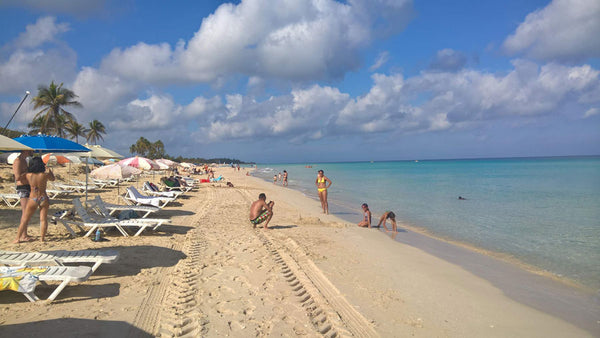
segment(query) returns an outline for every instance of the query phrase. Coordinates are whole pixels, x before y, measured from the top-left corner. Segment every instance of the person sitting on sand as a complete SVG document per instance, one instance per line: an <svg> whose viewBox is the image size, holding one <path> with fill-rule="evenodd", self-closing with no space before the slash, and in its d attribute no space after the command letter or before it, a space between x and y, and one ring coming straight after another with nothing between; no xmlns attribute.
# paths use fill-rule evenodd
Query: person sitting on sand
<svg viewBox="0 0 600 338"><path fill-rule="evenodd" d="M389 218L392 224L392 230L394 233L397 232L397 226L395 218L395 214L391 211L386 211L380 218L379 222L377 226L378 227L382 225L383 223L383 227L387 230L385 231L389 231L389 230L386 225L386 220Z"/></svg>
<svg viewBox="0 0 600 338"><path fill-rule="evenodd" d="M257 201L253 202L250 209L249 219L255 229L256 225L264 222L264 229L268 231L268 225L273 215L273 209L274 204L273 200L266 204L266 196L264 193L260 193Z"/></svg>
<svg viewBox="0 0 600 338"><path fill-rule="evenodd" d="M24 217L21 219L21 223L18 229L24 229L24 224L28 224L36 209L40 208L40 215L41 241L44 241L48 225L47 216L49 208L49 198L46 192L47 182L56 180L51 168L46 173L46 167L41 158L39 157L33 157L29 166L28 173L23 173L31 186L31 192L29 200L27 204ZM16 243L22 242L21 241L23 234L18 232Z"/></svg>
<svg viewBox="0 0 600 338"><path fill-rule="evenodd" d="M358 226L361 227L366 227L371 228L371 213L367 204L365 203L362 204L362 208L364 215L364 217L362 221L358 223Z"/></svg>

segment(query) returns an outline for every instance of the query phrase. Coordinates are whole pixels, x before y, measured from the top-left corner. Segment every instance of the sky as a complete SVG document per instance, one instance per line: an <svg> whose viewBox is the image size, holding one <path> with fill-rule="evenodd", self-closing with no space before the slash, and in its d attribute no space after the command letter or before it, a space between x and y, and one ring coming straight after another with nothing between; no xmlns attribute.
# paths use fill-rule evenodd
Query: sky
<svg viewBox="0 0 600 338"><path fill-rule="evenodd" d="M315 0L172 1L146 0L1 0L0 11L0 124L6 124L28 89L35 96L39 86L55 81L74 91L83 108L67 108L84 125L97 118L108 130L100 144L128 156L129 147L141 137L162 141L169 156L226 157L263 163L309 163L316 162L542 156L600 155L600 0L505 1ZM36 114L29 96L10 125L11 129L23 130Z"/></svg>

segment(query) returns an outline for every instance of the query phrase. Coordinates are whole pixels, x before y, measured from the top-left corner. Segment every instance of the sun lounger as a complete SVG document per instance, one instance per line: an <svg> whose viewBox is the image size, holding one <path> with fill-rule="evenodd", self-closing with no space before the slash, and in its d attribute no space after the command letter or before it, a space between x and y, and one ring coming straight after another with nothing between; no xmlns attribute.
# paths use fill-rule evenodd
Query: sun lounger
<svg viewBox="0 0 600 338"><path fill-rule="evenodd" d="M126 195L123 197L127 200L137 205L151 205L162 209L170 202L174 201L174 198L162 197L155 197L142 195L135 187L132 186L127 188Z"/></svg>
<svg viewBox="0 0 600 338"><path fill-rule="evenodd" d="M53 183L53 187L54 187L61 190L65 190L70 192L74 192L83 193L87 190L85 185L76 185L60 183ZM97 189L98 187L97 186L92 184L88 184L87 189L88 191Z"/></svg>
<svg viewBox="0 0 600 338"><path fill-rule="evenodd" d="M109 263L113 263L119 259L119 252L112 250L85 250L73 251L59 250L57 251L27 252L22 252L0 251L0 264L16 266L35 266L53 264L62 266L66 263L74 264L81 263L91 263L95 264L91 268L93 273L102 264Z"/></svg>
<svg viewBox="0 0 600 338"><path fill-rule="evenodd" d="M87 237L92 234L95 230L103 228L109 228L116 227L117 229L123 236L127 237L129 236L123 228L121 224L118 220L92 219L87 212L78 197L73 200L74 208L76 212L82 220L82 222L75 221L66 219L60 219L60 221L65 227L69 233L75 237L78 235L75 232L70 226L71 223L85 232L85 228L89 228L89 231L83 237Z"/></svg>
<svg viewBox="0 0 600 338"><path fill-rule="evenodd" d="M92 203L96 203L101 202L104 206L109 211L108 216L112 216L117 211L130 210L143 213L142 220L152 213L156 212L160 210L160 208L152 206L136 205L123 205L107 203L100 198L99 194Z"/></svg>
<svg viewBox="0 0 600 338"><path fill-rule="evenodd" d="M116 186L119 184L119 180L117 179L99 179L93 178L92 180L94 184L101 185L99 184L104 184L104 186Z"/></svg>
<svg viewBox="0 0 600 338"><path fill-rule="evenodd" d="M146 181L143 185L142 187L142 191L147 194L153 196L176 198L183 194L183 192L181 191L159 191L153 190L149 183L149 182Z"/></svg>
<svg viewBox="0 0 600 338"><path fill-rule="evenodd" d="M138 236L145 229L148 227L152 227L152 230L156 230L160 226L166 223L170 223L170 219L156 218L144 218L140 219L136 219L122 220L122 222L131 222L135 225L140 226L140 228L134 236ZM100 215L107 219L111 219L110 212L106 207L103 200L98 195L94 201L94 210Z"/></svg>
<svg viewBox="0 0 600 338"><path fill-rule="evenodd" d="M108 210L97 204L96 207L100 212L101 222L112 222L121 232L126 237L130 236L126 233L125 228L132 227L139 227L138 231L134 235L134 237L140 235L146 228L151 227L154 231L163 224L170 222L168 219L129 219L121 220L108 216ZM84 237L91 235L99 226L94 226L95 219L90 216L83 206L78 197L72 201L76 212L84 222L91 225L91 229L86 233Z"/></svg>
<svg viewBox="0 0 600 338"><path fill-rule="evenodd" d="M92 268L85 266L72 267L62 266L34 267L21 266L17 267L0 267L0 290L11 290L23 293L28 300L32 302L40 300L34 293L38 281L44 282L49 281L61 281L59 285L51 294L47 299L52 302L70 282L82 282L87 280L92 272Z"/></svg>
<svg viewBox="0 0 600 338"><path fill-rule="evenodd" d="M97 184L91 179L89 179L87 183L88 189L88 190L95 189L103 189L107 184L105 183ZM84 186L85 188L86 183L85 181L74 179L71 180L71 181L73 185L77 185Z"/></svg>
<svg viewBox="0 0 600 338"><path fill-rule="evenodd" d="M12 208L17 207L20 203L20 198L18 194L12 194L8 193L10 194L0 194L0 200L2 201L8 206Z"/></svg>
<svg viewBox="0 0 600 338"><path fill-rule="evenodd" d="M72 191L60 189L47 189L46 191L48 196L50 199L54 199L62 195L66 195L65 196L71 193Z"/></svg>

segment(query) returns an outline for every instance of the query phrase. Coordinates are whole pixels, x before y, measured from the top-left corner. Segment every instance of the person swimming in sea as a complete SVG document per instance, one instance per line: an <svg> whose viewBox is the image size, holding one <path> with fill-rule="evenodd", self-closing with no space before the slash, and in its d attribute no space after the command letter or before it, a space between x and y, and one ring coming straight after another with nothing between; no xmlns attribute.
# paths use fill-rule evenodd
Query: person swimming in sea
<svg viewBox="0 0 600 338"><path fill-rule="evenodd" d="M323 209L323 213L328 214L329 214L328 208L327 195L328 195L327 190L332 184L332 181L324 175L324 171L319 169L318 173L317 178L315 182L316 186L317 186L319 198ZM326 184L329 183L328 185Z"/></svg>
<svg viewBox="0 0 600 338"><path fill-rule="evenodd" d="M467 200L467 199L461 196L458 196L458 200Z"/></svg>
<svg viewBox="0 0 600 338"><path fill-rule="evenodd" d="M363 203L361 207L362 207L363 212L363 216L364 216L362 221L358 223L358 226L361 227L366 227L371 228L371 212L369 209L368 205L365 203Z"/></svg>
<svg viewBox="0 0 600 338"><path fill-rule="evenodd" d="M389 219L392 224L392 232L397 232L397 226L395 218L395 214L391 211L386 211L380 218L379 222L377 226L378 227L382 225L385 229L386 231L390 231L389 230L386 225L386 220Z"/></svg>

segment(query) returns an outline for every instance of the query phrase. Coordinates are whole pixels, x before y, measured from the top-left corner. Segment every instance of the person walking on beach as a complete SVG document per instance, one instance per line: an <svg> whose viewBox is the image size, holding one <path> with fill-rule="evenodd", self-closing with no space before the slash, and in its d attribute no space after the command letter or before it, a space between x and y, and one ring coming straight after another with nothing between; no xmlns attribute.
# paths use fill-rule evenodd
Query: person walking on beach
<svg viewBox="0 0 600 338"><path fill-rule="evenodd" d="M283 181L282 185L284 186L287 186L288 184L288 174L286 170L284 170L283 173Z"/></svg>
<svg viewBox="0 0 600 338"><path fill-rule="evenodd" d="M378 227L382 225L382 224L386 231L390 231L389 230L386 225L386 220L389 219L392 224L392 232L396 233L397 231L397 226L395 218L395 214L391 211L386 211L380 218L379 222L377 226Z"/></svg>
<svg viewBox="0 0 600 338"><path fill-rule="evenodd" d="M332 181L324 175L324 171L323 170L319 170L315 184L316 184L318 191L318 193L321 203L323 209L323 213L328 214L329 214L328 208L327 195L327 189L332 185ZM328 185L326 184L329 183Z"/></svg>
<svg viewBox="0 0 600 338"><path fill-rule="evenodd" d="M27 172L27 163L26 158L32 155L32 151L26 150L20 153L13 163L13 174L15 178L16 186L16 191L20 199L20 202L22 213L19 227L17 231L17 238L14 243L26 242L31 240L27 233L28 222L23 223L26 207L30 196L31 188L29 183L25 175Z"/></svg>
<svg viewBox="0 0 600 338"><path fill-rule="evenodd" d="M363 212L363 216L364 216L362 221L358 223L358 226L361 227L366 227L371 228L371 212L369 209L368 205L365 203L363 203L361 207L362 207Z"/></svg>
<svg viewBox="0 0 600 338"><path fill-rule="evenodd" d="M25 229L29 221L39 206L40 210L40 230L41 235L40 240L44 242L48 225L47 216L49 208L49 198L46 192L47 182L56 180L51 168L46 173L46 167L41 158L39 157L35 157L31 159L29 167L29 173L22 174L31 185L31 194L25 210L25 214L18 229ZM18 232L17 239L24 235Z"/></svg>
<svg viewBox="0 0 600 338"><path fill-rule="evenodd" d="M253 202L250 208L249 220L253 224L253 228L257 228L255 226L265 221L264 228L266 230L268 230L268 225L273 215L273 210L274 202L272 201L266 204L266 196L264 193L260 193L258 199L258 200Z"/></svg>

